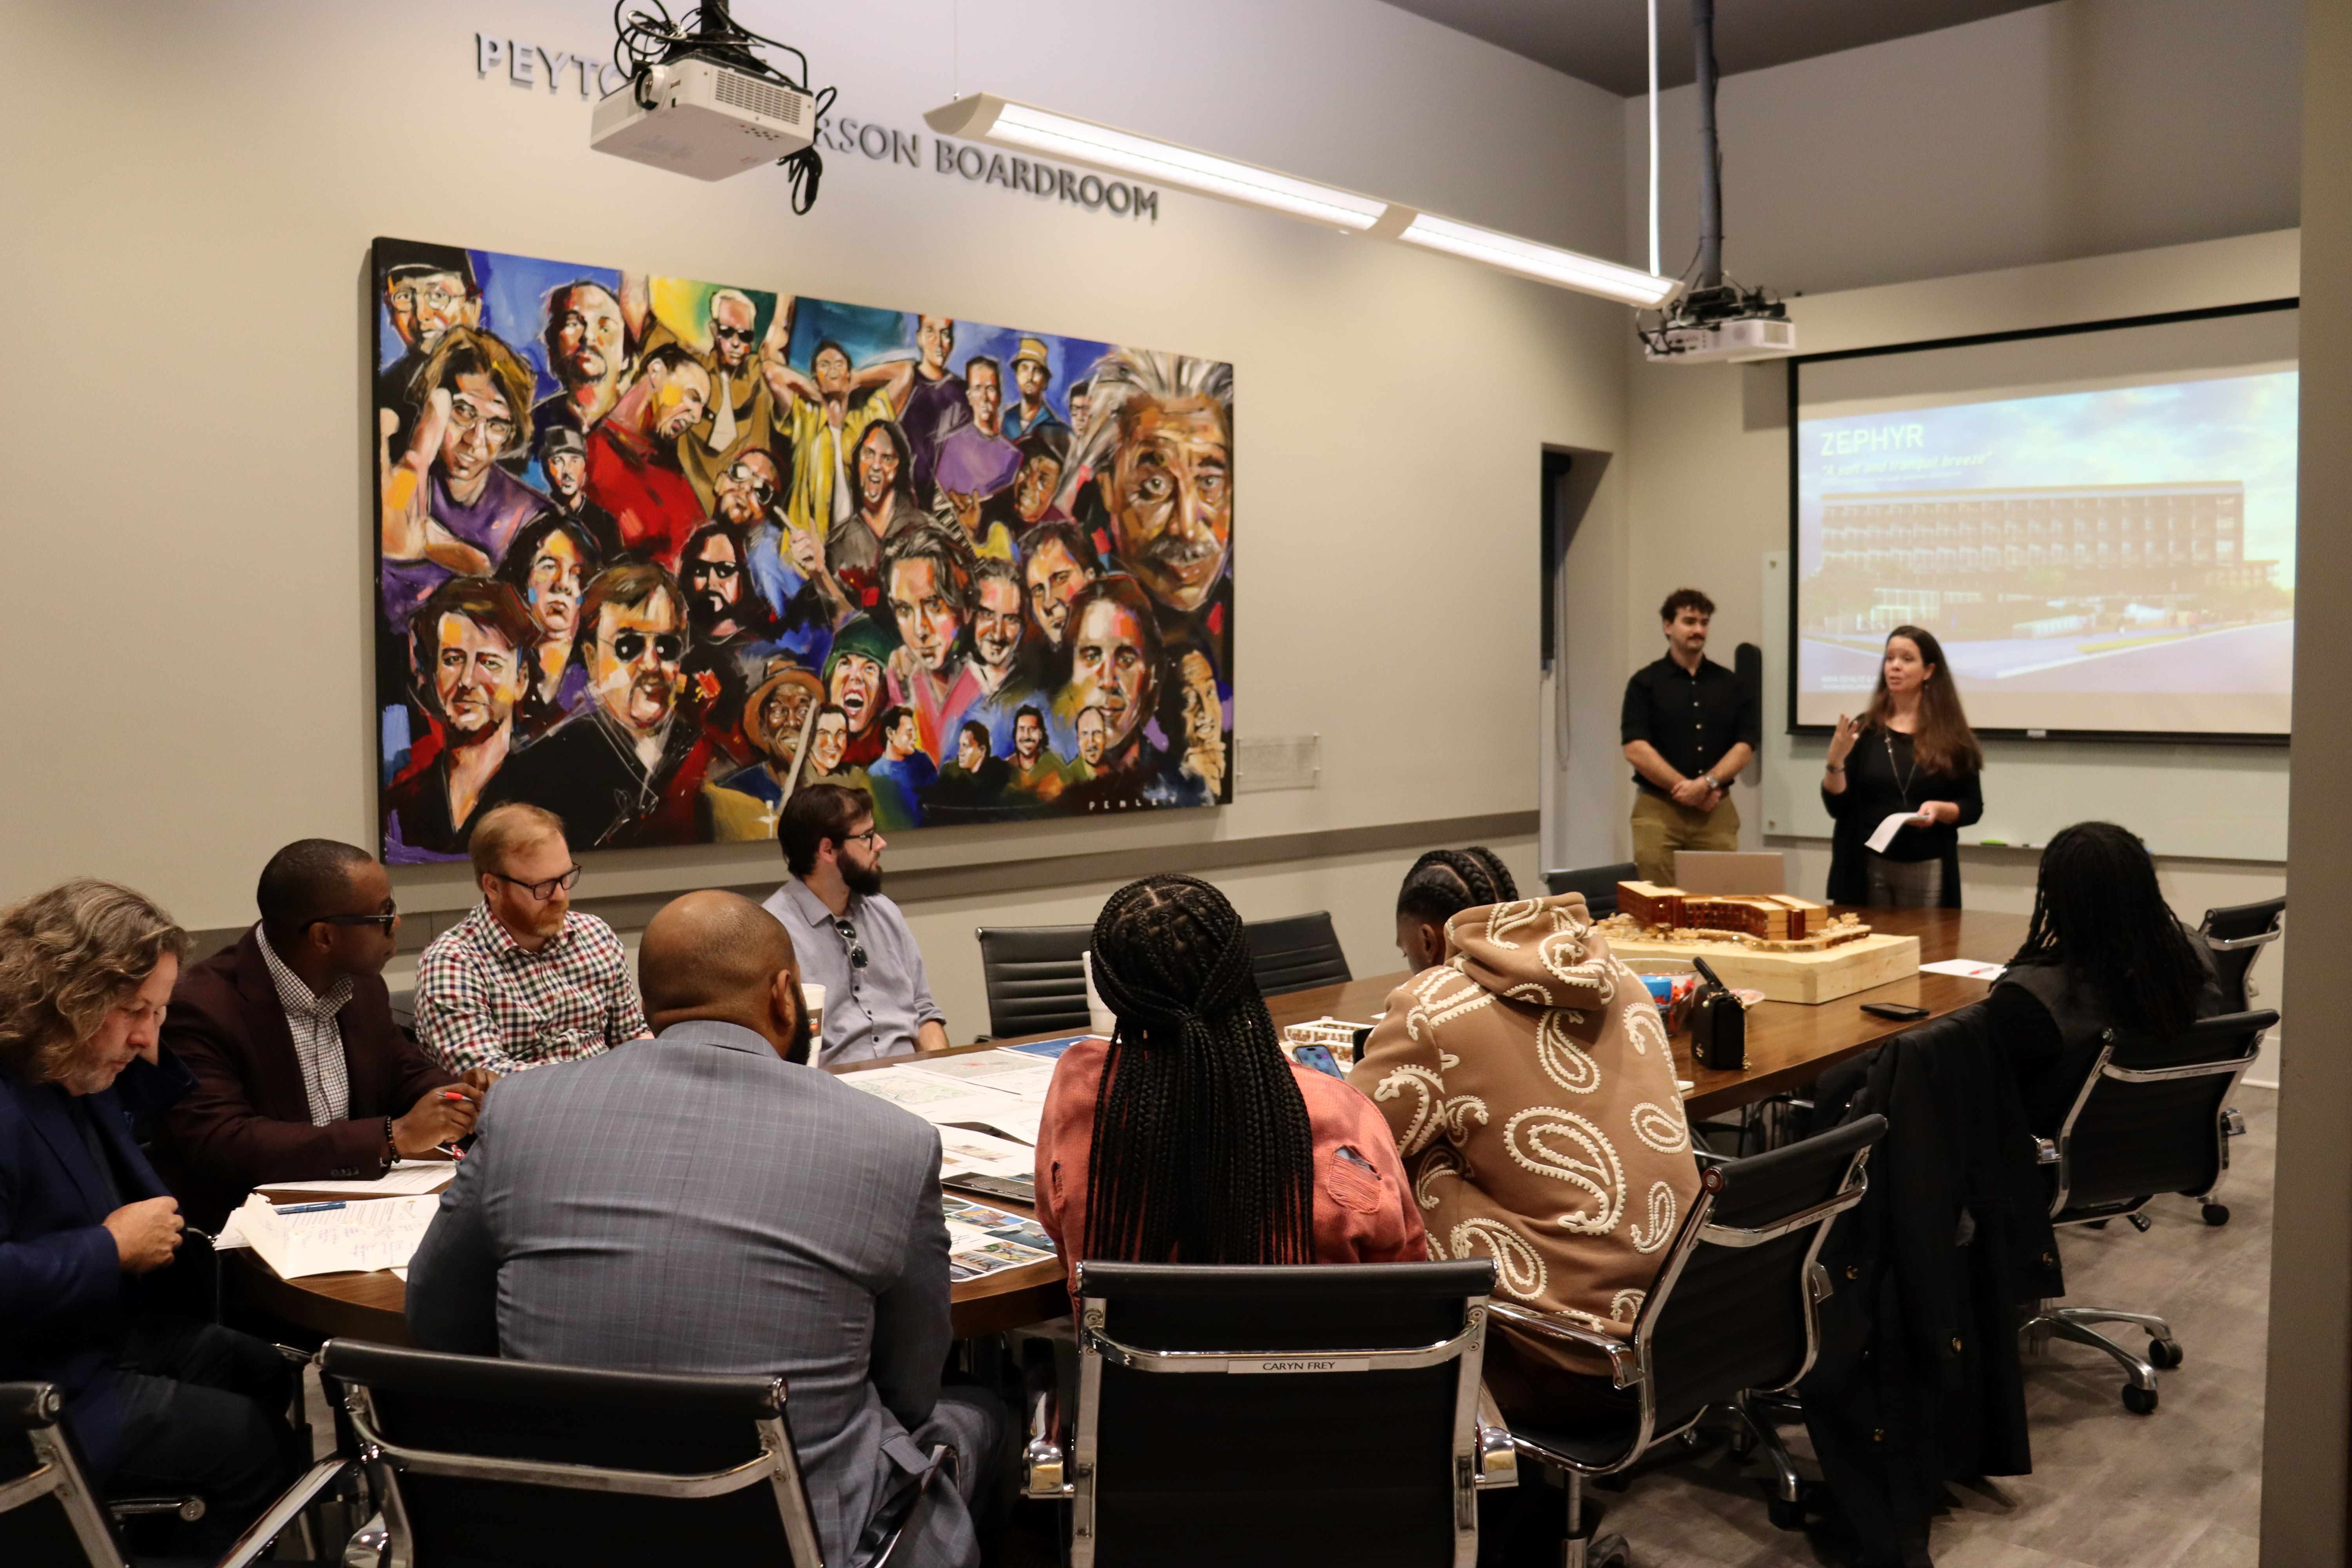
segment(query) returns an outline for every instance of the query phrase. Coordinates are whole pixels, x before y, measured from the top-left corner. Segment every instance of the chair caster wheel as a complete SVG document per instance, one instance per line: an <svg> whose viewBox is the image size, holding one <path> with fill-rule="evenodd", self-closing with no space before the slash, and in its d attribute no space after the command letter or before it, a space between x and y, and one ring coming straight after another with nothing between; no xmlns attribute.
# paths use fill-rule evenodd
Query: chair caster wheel
<svg viewBox="0 0 2352 1568"><path fill-rule="evenodd" d="M1768 1516L1771 1524L1778 1529L1790 1531L1801 1531L1805 1529L1806 1521L1805 1510L1801 1502L1790 1502L1777 1496L1768 1498Z"/></svg>
<svg viewBox="0 0 2352 1568"><path fill-rule="evenodd" d="M2147 1358L2150 1364L2160 1370L2178 1369L2184 1360L2182 1349L2176 1341L2157 1339L2149 1342Z"/></svg>
<svg viewBox="0 0 2352 1568"><path fill-rule="evenodd" d="M2209 1203L2201 1205L2201 1216L2208 1226L2220 1226L2227 1224L2230 1218L2230 1210L2226 1205Z"/></svg>
<svg viewBox="0 0 2352 1568"><path fill-rule="evenodd" d="M2158 1406L2158 1395L2156 1390L2145 1390L2127 1384L2123 1388L2123 1402L2126 1409L2135 1414L2141 1415L2152 1414Z"/></svg>

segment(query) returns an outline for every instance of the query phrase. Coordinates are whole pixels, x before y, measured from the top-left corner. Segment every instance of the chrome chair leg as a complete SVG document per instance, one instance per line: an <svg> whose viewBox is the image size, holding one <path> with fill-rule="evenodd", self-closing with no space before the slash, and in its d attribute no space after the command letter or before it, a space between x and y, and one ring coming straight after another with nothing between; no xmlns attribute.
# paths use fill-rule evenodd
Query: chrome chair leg
<svg viewBox="0 0 2352 1568"><path fill-rule="evenodd" d="M2028 1337L2055 1338L2097 1349L2113 1358L2127 1373L2121 1398L2126 1408L2137 1414L2150 1414L2158 1407L2158 1371L2179 1366L2183 1356L2164 1318L2096 1308L2059 1308L2041 1313L2022 1327ZM2102 1323L2123 1323L2140 1327L2150 1335L2148 1354L2143 1359L2091 1326Z"/></svg>

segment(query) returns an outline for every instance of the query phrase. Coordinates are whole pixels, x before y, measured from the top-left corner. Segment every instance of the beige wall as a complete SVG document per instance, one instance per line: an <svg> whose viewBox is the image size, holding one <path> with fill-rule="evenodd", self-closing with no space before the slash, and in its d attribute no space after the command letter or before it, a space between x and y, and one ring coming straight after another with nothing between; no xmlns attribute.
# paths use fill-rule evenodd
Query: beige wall
<svg viewBox="0 0 2352 1568"><path fill-rule="evenodd" d="M90 66L21 72L0 185L14 373L0 386L0 502L12 548L10 767L0 771L0 898L82 871L141 884L197 928L241 923L261 859L292 836L371 837L365 248L379 233L635 268L1198 352L1234 362L1238 386L1237 723L1244 735L1321 734L1322 785L1157 820L912 835L891 853L899 869L1129 848L1139 856L1206 842L1534 810L1536 475L1542 444L1622 447L1624 310L1461 263L1168 192L1147 226L857 157L831 156L815 213L795 219L773 171L709 186L589 152L586 103L476 76L475 29L585 53L609 43L609 9L542 0L378 6L247 3L115 7L48 1L11 9L16 57ZM746 2L742 20L803 45L851 117L922 132L920 111L982 86L1607 252L1621 240L1622 117L1613 97L1368 0L1201 0L1180 28L1133 7L898 0L831 9ZM625 894L772 878L772 850L710 848L599 856L583 893ZM422 869L398 879L404 907L448 908L470 898L462 875ZM1259 871L1266 907L1323 897L1324 867ZM1359 910L1347 926L1359 968L1383 963L1388 941ZM1068 900L1016 896L994 910L1008 923L1059 917ZM961 911L921 918L939 941L970 945ZM956 978L944 990L959 1019L977 1017L977 991ZM963 976L970 954L940 952L942 975Z"/></svg>
<svg viewBox="0 0 2352 1568"><path fill-rule="evenodd" d="M2293 226L2296 220L2302 12L2301 0L2064 0L1990 19L1727 79L1717 100L1724 153L1726 262L1740 281L1809 293L2004 268ZM1661 94L1664 270L1679 272L1695 247L1697 169L1694 89ZM1642 98L1626 100L1629 228L1646 252L1646 109Z"/></svg>
<svg viewBox="0 0 2352 1568"><path fill-rule="evenodd" d="M2271 1568L2343 1563L2347 1559L2347 1436L2352 1435L2352 1002L2340 964L2352 942L2352 915L2338 891L2352 876L2352 836L2342 809L2352 747L2340 686L2331 679L2300 680L2294 706L2299 784L2291 804L2289 852L2296 893L2297 952L2286 969L2283 1005L2301 1038L2326 1047L2285 1053L2279 1138L2264 1454L2263 1562ZM2311 0L2305 99L2303 374L2297 664L2302 671L2332 670L2352 600L2352 0Z"/></svg>

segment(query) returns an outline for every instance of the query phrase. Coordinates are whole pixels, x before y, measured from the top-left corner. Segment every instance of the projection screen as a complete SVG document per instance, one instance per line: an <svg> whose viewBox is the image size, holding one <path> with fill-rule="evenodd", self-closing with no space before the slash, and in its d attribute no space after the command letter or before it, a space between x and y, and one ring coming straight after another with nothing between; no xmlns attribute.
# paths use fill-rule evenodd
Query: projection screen
<svg viewBox="0 0 2352 1568"><path fill-rule="evenodd" d="M1790 712L1798 730L1826 726L1868 704L1886 635L1910 624L1939 640L1975 728L1996 732L2283 741L2289 730L2294 575L2298 312L2284 301L2232 310L1799 360L1790 364L1792 587Z"/></svg>

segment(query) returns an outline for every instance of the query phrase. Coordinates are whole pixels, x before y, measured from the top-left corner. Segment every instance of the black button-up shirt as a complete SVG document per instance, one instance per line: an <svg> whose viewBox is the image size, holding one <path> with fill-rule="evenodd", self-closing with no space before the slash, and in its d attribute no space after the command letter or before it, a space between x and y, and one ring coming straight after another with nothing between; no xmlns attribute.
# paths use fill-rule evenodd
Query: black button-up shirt
<svg viewBox="0 0 2352 1568"><path fill-rule="evenodd" d="M1670 655L1635 672L1626 686L1621 718L1621 742L1646 742L1684 777L1696 778L1718 763L1737 742L1760 746L1760 717L1758 705L1730 669L1703 658L1696 673L1685 670ZM1638 787L1663 797L1668 793L1636 772Z"/></svg>

